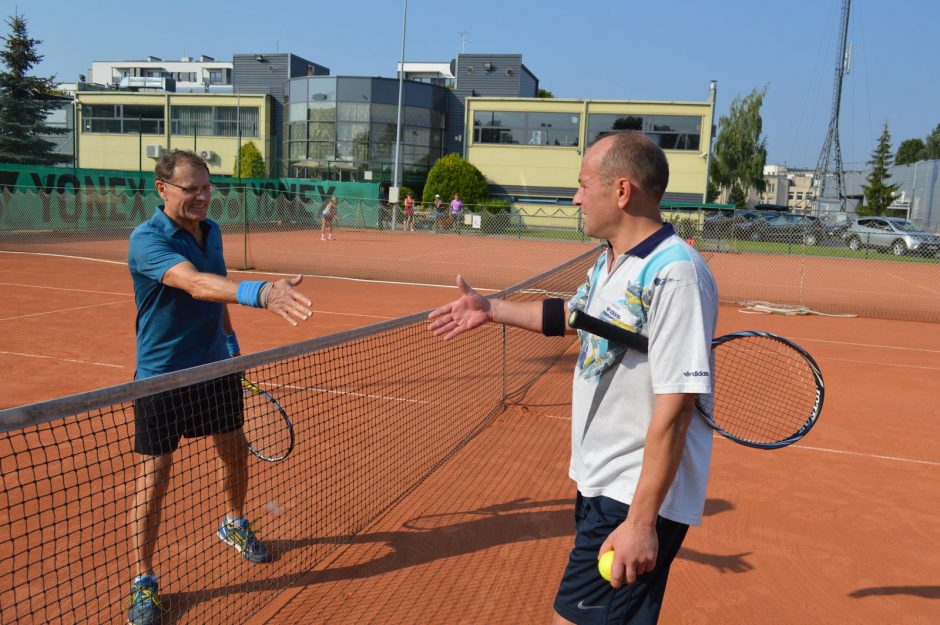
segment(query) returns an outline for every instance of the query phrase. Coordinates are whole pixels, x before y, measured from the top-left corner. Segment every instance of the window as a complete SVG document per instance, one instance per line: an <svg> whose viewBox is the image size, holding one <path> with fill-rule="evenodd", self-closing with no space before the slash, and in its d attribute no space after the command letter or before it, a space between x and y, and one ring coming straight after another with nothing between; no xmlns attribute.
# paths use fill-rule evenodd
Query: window
<svg viewBox="0 0 940 625"><path fill-rule="evenodd" d="M164 134L165 115L163 106L141 105L87 105L82 105L83 126L84 132L101 133L132 134Z"/></svg>
<svg viewBox="0 0 940 625"><path fill-rule="evenodd" d="M581 116L576 113L553 113L486 111L475 111L474 116L474 143L501 144L569 146L578 146Z"/></svg>
<svg viewBox="0 0 940 625"><path fill-rule="evenodd" d="M225 84L224 70L209 70L209 84Z"/></svg>
<svg viewBox="0 0 940 625"><path fill-rule="evenodd" d="M255 107L219 107L197 106L172 106L171 111L171 134L193 136L230 136L259 137L259 109Z"/></svg>
<svg viewBox="0 0 940 625"><path fill-rule="evenodd" d="M613 132L630 131L639 131L645 134L664 150L680 150L699 151L702 118L698 116L590 114L588 121L588 144L602 136Z"/></svg>

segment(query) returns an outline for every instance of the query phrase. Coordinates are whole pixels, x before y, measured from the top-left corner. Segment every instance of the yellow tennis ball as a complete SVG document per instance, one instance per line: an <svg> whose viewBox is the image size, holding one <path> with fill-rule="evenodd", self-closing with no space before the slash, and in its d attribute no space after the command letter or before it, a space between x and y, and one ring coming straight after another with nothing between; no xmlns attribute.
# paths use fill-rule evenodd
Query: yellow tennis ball
<svg viewBox="0 0 940 625"><path fill-rule="evenodd" d="M614 550L610 550L602 554L598 561L598 569L601 576L605 581L610 581L611 577L611 570L614 557Z"/></svg>

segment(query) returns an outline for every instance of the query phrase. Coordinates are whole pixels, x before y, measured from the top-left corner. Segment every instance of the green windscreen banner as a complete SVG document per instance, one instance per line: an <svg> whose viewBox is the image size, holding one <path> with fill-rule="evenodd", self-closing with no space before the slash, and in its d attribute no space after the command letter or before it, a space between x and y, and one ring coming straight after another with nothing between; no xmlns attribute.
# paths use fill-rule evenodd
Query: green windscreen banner
<svg viewBox="0 0 940 625"><path fill-rule="evenodd" d="M133 227L149 218L156 206L163 203L155 191L153 173L0 164L0 231L104 229ZM211 199L209 217L223 225L244 225L258 223L318 224L323 204L335 195L340 201L340 214L349 214L366 223L378 218L379 184L371 182L324 181L290 178L260 179L239 179L228 177L211 177L216 189Z"/></svg>

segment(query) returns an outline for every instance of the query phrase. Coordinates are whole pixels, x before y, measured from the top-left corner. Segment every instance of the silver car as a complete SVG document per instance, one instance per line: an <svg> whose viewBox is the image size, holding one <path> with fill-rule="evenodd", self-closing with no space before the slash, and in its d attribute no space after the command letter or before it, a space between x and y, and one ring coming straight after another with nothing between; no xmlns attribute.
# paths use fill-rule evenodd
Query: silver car
<svg viewBox="0 0 940 625"><path fill-rule="evenodd" d="M940 236L918 229L915 225L905 219L886 217L863 217L855 220L843 231L842 235L849 248L856 250L864 248L887 250L896 255L915 254L921 256L930 256L940 252Z"/></svg>

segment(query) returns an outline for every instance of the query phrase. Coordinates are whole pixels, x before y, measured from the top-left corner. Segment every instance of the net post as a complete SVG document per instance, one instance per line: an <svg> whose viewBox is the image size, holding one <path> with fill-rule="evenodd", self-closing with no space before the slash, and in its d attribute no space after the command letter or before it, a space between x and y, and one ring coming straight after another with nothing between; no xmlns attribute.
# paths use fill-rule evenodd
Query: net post
<svg viewBox="0 0 940 625"><path fill-rule="evenodd" d="M502 338L503 371L502 380L502 402L505 403L508 396L508 377L509 373L508 350L508 328L505 324L501 326Z"/></svg>

